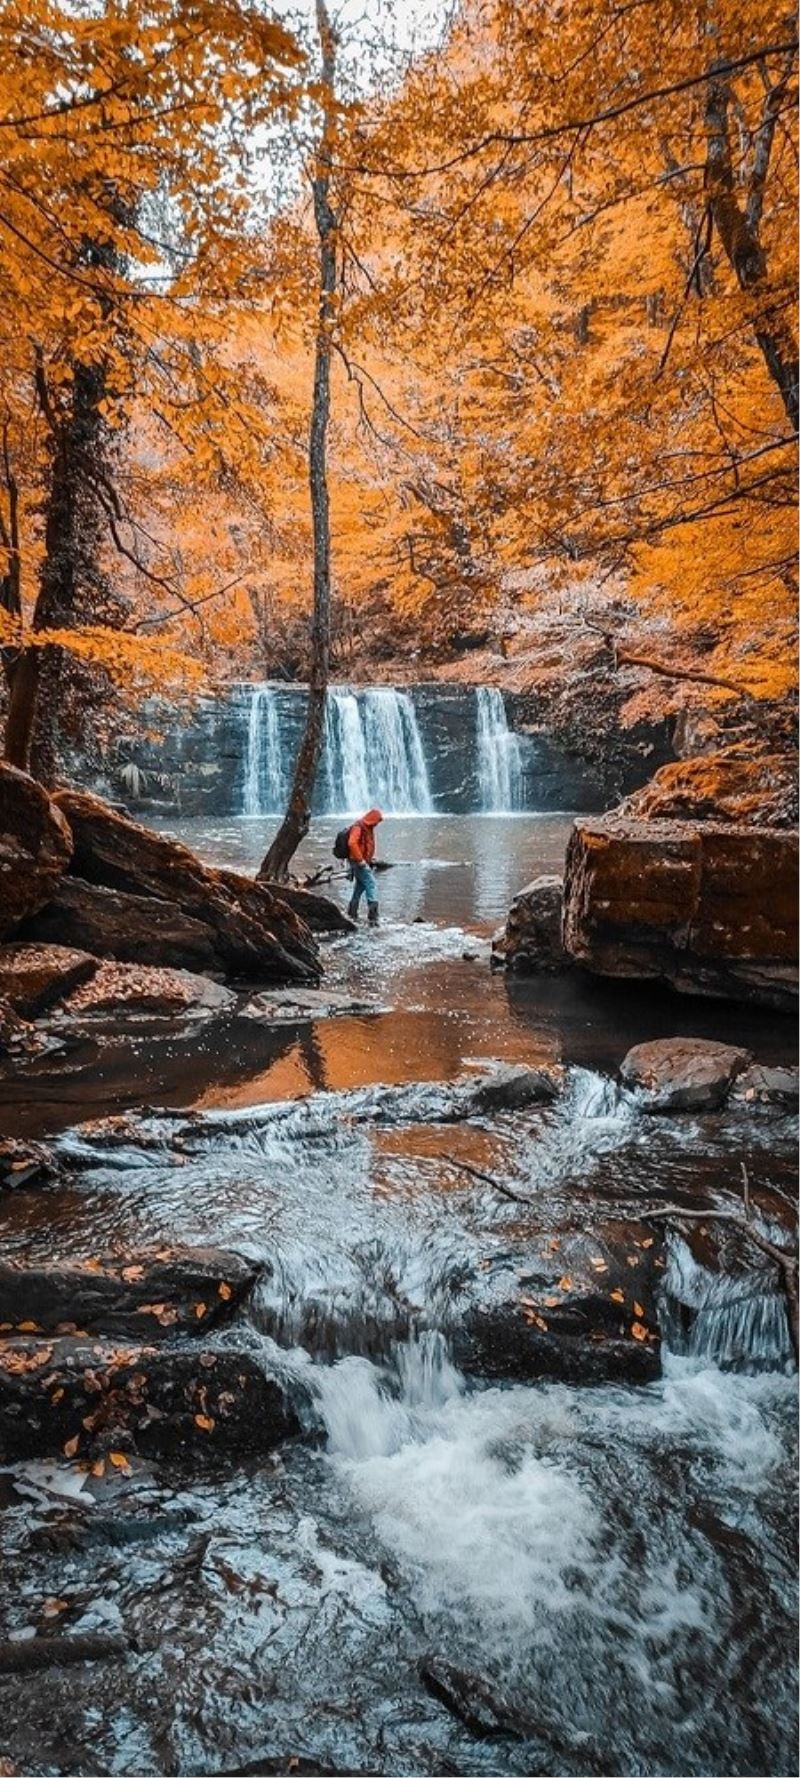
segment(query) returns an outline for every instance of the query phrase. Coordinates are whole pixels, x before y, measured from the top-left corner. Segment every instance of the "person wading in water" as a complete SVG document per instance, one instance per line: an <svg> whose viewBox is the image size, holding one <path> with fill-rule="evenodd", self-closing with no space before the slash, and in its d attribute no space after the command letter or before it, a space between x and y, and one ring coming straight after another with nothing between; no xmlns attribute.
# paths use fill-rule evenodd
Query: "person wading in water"
<svg viewBox="0 0 800 1778"><path fill-rule="evenodd" d="M366 895L369 925L376 926L379 921L379 906L375 878L371 866L375 853L375 829L384 818L378 809L371 809L349 829L347 836L347 855L349 862L349 873L354 885L347 913L356 920L362 894Z"/></svg>

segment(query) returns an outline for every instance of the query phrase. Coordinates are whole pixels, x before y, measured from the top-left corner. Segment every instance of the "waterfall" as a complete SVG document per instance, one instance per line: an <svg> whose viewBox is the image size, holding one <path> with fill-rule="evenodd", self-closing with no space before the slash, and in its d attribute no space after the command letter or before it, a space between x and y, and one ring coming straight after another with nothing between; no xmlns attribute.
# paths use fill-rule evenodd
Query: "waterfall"
<svg viewBox="0 0 800 1778"><path fill-rule="evenodd" d="M477 771L480 805L483 812L508 813L523 806L522 751L519 738L509 729L502 692L492 687L479 687L476 692L477 720Z"/></svg>
<svg viewBox="0 0 800 1778"><path fill-rule="evenodd" d="M279 720L275 691L268 685L257 685L250 688L247 717L242 808L244 816L256 816L282 812L288 787L284 763Z"/></svg>
<svg viewBox="0 0 800 1778"><path fill-rule="evenodd" d="M433 806L427 766L415 709L410 695L391 687L349 688L330 688L326 704L323 756L318 793L318 811L328 814L358 814L371 804L380 806L386 814L430 814ZM281 813L285 804L300 715L299 695L285 688L260 685L249 687L244 744L244 769L241 811L246 817Z"/></svg>
<svg viewBox="0 0 800 1778"><path fill-rule="evenodd" d="M724 1368L751 1370L782 1369L792 1365L793 1349L784 1294L777 1288L769 1266L761 1272L754 1267L741 1275L711 1272L699 1263L682 1238L672 1235L668 1241L661 1319L665 1344L673 1353Z"/></svg>

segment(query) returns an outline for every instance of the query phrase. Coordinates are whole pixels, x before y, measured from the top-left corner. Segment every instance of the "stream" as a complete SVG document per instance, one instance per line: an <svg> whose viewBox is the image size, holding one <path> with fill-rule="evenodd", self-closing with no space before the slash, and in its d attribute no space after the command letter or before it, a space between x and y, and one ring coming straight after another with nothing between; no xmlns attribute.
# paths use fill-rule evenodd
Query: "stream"
<svg viewBox="0 0 800 1778"><path fill-rule="evenodd" d="M768 1272L744 1280L706 1272L679 1238L670 1239L661 1293L662 1375L653 1383L575 1384L502 1375L471 1334L516 1292L534 1230L576 1215L596 1221L654 1200L711 1206L737 1186L742 1161L757 1188L793 1191L796 1147L794 1120L774 1110L731 1105L714 1114L652 1117L614 1079L631 1043L680 1032L746 1043L761 1062L792 1060L792 1029L776 1015L569 976L522 981L489 974L488 940L520 886L562 866L569 816L394 817L381 831L381 851L397 863L380 877L382 927L324 941L325 987L358 1003L358 1010L276 1028L253 1017L193 1031L120 1030L37 1065L0 1098L3 1128L49 1139L64 1171L54 1184L11 1193L2 1208L3 1251L15 1258L83 1257L178 1242L225 1246L268 1264L241 1318L215 1337L285 1376L305 1432L260 1461L211 1456L201 1469L135 1462L130 1473L95 1478L66 1463L23 1462L0 1471L1 1635L24 1642L56 1615L64 1632L123 1630L131 1645L123 1661L0 1679L0 1754L31 1774L373 1773L378 1774L782 1774L796 1771L796 1391L784 1302ZM564 1067L564 1090L552 1101L448 1124L437 1122L437 1084L495 1062ZM208 861L252 870L265 849L263 820L169 824ZM315 820L298 868L328 863L337 819Z"/></svg>

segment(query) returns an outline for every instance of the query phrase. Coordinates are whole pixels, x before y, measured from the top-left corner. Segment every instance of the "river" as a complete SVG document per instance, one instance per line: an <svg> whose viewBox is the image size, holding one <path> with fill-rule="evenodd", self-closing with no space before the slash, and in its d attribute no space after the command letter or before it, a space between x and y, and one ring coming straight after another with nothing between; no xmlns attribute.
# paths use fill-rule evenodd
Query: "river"
<svg viewBox="0 0 800 1778"><path fill-rule="evenodd" d="M653 1195L712 1203L746 1161L755 1183L791 1186L795 1141L789 1118L744 1109L680 1118L649 1118L612 1078L626 1048L641 1038L691 1032L746 1041L761 1060L788 1058L792 1034L773 1016L572 978L510 983L489 973L486 942L516 890L538 871L561 868L567 816L395 819L382 830L382 927L325 943L326 982L370 1010L274 1032L258 1024L184 1038L147 1031L72 1055L68 1071L44 1068L22 1096L21 1119L76 1165L64 1183L12 1195L3 1213L7 1251L20 1256L88 1255L172 1241L220 1243L269 1263L245 1317L220 1337L287 1373L308 1433L263 1461L182 1471L143 1465L130 1476L96 1481L66 1465L26 1463L0 1473L4 1570L3 1633L25 1638L54 1598L70 1630L123 1627L133 1646L123 1663L0 1681L1 1749L25 1772L188 1774L285 1770L346 1773L779 1774L795 1771L795 1391L781 1301L701 1278L693 1339L681 1341L668 1310L692 1263L677 1243L665 1279L663 1376L647 1385L498 1380L458 1359L461 1321L520 1264L529 1225L577 1203L589 1218ZM554 1103L442 1128L413 1100L413 1083L445 1080L489 1059L566 1064L566 1089ZM210 861L252 868L264 848L264 823L239 820L178 829ZM81 1118L132 1105L121 1143L75 1127ZM329 859L335 819L316 822L300 863L310 869ZM369 1096L390 1083L410 1084L406 1111L382 1117ZM464 1677L472 1712L442 1703L441 1672ZM462 1170L465 1162L535 1201L530 1211Z"/></svg>

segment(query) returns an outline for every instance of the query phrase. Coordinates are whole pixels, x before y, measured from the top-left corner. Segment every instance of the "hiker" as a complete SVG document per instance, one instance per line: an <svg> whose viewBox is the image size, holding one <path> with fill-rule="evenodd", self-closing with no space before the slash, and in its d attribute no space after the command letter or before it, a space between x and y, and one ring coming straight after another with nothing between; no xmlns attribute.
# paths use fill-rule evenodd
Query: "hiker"
<svg viewBox="0 0 800 1778"><path fill-rule="evenodd" d="M347 855L349 862L349 874L354 886L348 909L351 918L356 919L362 894L366 895L369 925L377 926L379 919L379 906L374 874L371 868L375 853L375 828L384 819L379 809L371 809L349 829L347 837Z"/></svg>

